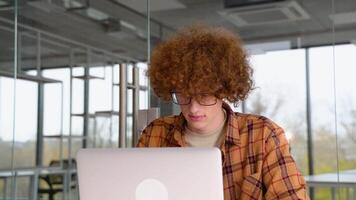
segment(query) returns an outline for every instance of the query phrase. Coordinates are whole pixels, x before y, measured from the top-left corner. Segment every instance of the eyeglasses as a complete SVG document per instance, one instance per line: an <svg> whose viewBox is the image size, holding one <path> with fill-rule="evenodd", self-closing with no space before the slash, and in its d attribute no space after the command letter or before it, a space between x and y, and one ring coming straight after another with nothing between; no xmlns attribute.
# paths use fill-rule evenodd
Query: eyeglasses
<svg viewBox="0 0 356 200"><path fill-rule="evenodd" d="M180 105L188 105L192 102L191 101L193 97L200 105L207 106L211 106L216 104L217 102L217 97L211 94L206 93L202 93L194 95L194 97L184 96L182 93L174 92L172 94L171 92L173 103Z"/></svg>

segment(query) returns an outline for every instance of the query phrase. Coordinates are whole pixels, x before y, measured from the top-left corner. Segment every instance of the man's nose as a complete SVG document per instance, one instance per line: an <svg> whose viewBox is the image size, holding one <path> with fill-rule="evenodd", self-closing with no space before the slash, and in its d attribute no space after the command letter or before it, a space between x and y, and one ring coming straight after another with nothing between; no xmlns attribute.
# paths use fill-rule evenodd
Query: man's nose
<svg viewBox="0 0 356 200"><path fill-rule="evenodd" d="M191 113L195 113L200 109L200 105L201 106L195 98L192 98L190 103L189 105L189 109Z"/></svg>

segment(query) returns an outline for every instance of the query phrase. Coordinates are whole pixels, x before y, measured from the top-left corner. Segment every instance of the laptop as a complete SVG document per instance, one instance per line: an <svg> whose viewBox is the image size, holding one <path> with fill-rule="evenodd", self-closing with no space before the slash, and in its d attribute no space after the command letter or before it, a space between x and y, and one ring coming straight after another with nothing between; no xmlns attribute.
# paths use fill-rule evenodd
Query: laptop
<svg viewBox="0 0 356 200"><path fill-rule="evenodd" d="M223 185L222 170L221 151L217 148L128 148L126 149L80 149L77 155L77 164L80 200L223 200Z"/></svg>

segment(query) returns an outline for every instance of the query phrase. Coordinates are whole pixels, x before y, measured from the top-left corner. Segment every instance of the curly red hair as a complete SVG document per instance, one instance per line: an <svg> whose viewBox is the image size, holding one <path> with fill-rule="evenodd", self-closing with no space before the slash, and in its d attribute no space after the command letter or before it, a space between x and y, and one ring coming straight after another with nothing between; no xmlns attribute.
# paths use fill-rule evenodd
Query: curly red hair
<svg viewBox="0 0 356 200"><path fill-rule="evenodd" d="M212 94L221 99L225 99L232 103L237 103L245 99L252 88L253 83L252 76L252 69L249 64L247 59L247 55L242 47L242 43L238 36L222 28L215 28L202 25L194 25L183 29L174 36L158 45L153 51L151 59L151 63L147 73L152 87L156 95L166 100L171 100L171 92L178 91L188 96L193 96L199 93L207 93Z"/></svg>

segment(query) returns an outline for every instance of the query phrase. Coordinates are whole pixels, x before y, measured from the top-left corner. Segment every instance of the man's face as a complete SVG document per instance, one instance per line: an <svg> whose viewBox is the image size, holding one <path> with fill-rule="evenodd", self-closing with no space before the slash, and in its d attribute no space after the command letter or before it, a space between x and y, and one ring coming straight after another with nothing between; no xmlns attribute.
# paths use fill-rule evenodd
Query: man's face
<svg viewBox="0 0 356 200"><path fill-rule="evenodd" d="M222 108L222 100L218 99L216 99L216 104L207 106L202 105L195 99L197 98L192 98L189 104L185 105L180 105L181 111L183 114L187 122L188 128L193 131L197 133L202 133L202 134L211 132L212 131L221 124L221 116L223 115ZM210 98L215 98L214 96L210 96Z"/></svg>

